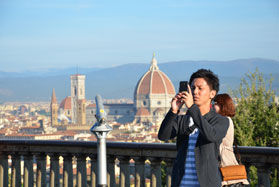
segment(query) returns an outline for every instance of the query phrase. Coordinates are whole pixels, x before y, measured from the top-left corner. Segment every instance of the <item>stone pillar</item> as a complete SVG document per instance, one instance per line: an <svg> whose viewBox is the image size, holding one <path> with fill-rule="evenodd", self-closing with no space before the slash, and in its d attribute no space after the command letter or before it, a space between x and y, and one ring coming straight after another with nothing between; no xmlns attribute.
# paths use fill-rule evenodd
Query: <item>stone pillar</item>
<svg viewBox="0 0 279 187"><path fill-rule="evenodd" d="M143 157L136 157L134 158L135 162L135 186L138 187L145 187L145 178L144 174L145 170L145 160L147 160Z"/></svg>
<svg viewBox="0 0 279 187"><path fill-rule="evenodd" d="M42 154L43 155L38 155L37 158L37 166L36 183L37 187L46 187L46 155Z"/></svg>
<svg viewBox="0 0 279 187"><path fill-rule="evenodd" d="M64 155L63 164L63 187L73 187L73 169L72 164L73 166L72 159L72 155L66 155L65 157Z"/></svg>
<svg viewBox="0 0 279 187"><path fill-rule="evenodd" d="M8 177L9 179L8 172L8 156L6 154L2 153L0 153L0 187L8 187Z"/></svg>
<svg viewBox="0 0 279 187"><path fill-rule="evenodd" d="M113 156L109 156L107 162L108 160L107 171L108 176L107 181L108 187L114 187L116 186L115 177L115 157Z"/></svg>
<svg viewBox="0 0 279 187"><path fill-rule="evenodd" d="M92 155L91 157L90 155L91 163L91 187L96 187L97 185L97 155Z"/></svg>
<svg viewBox="0 0 279 187"><path fill-rule="evenodd" d="M264 165L258 166L256 164L258 179L258 187L270 187L270 172L269 167Z"/></svg>
<svg viewBox="0 0 279 187"><path fill-rule="evenodd" d="M157 158L152 158L148 160L152 161L151 162L151 187L160 187L162 182L161 177L161 160Z"/></svg>
<svg viewBox="0 0 279 187"><path fill-rule="evenodd" d="M33 155L27 155L25 156L24 157L24 187L33 187L34 185L33 186L34 181L33 164Z"/></svg>
<svg viewBox="0 0 279 187"><path fill-rule="evenodd" d="M59 172L59 156L57 155L51 155L50 158L51 156L50 162L51 160L50 167L50 187L56 187L60 185L59 181L60 177Z"/></svg>
<svg viewBox="0 0 279 187"><path fill-rule="evenodd" d="M21 186L21 168L20 159L20 155L15 154L13 155L12 156L12 183L11 181L12 185L10 186L15 187Z"/></svg>
<svg viewBox="0 0 279 187"><path fill-rule="evenodd" d="M171 187L171 176L173 165L173 159L167 159L165 160L166 164L166 185L167 187Z"/></svg>
<svg viewBox="0 0 279 187"><path fill-rule="evenodd" d="M120 162L120 187L123 187L130 186L130 177L129 164L130 158L128 157L122 157L122 156L118 158Z"/></svg>
<svg viewBox="0 0 279 187"><path fill-rule="evenodd" d="M86 164L86 156L84 155L77 155L77 174L76 179L77 183L77 187L83 187L87 185L87 176L86 169L87 171Z"/></svg>

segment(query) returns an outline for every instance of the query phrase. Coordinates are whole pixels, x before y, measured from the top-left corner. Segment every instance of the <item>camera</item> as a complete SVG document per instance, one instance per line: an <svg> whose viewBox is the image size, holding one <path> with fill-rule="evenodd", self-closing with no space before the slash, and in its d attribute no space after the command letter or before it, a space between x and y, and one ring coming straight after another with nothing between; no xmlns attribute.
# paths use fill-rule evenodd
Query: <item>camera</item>
<svg viewBox="0 0 279 187"><path fill-rule="evenodd" d="M187 91L188 93L188 81L181 81L179 85L179 92L182 92Z"/></svg>

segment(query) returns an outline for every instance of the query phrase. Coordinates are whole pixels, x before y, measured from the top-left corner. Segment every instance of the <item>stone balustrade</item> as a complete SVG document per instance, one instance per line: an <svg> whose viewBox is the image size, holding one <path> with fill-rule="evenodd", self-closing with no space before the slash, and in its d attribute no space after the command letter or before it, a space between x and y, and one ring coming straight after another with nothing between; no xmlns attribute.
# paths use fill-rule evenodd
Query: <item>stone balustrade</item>
<svg viewBox="0 0 279 187"><path fill-rule="evenodd" d="M42 187L48 186L53 187L59 186L70 187L76 186L80 187L91 186L97 186L97 142L73 141L46 141L30 140L26 141L18 140L0 140L0 187L6 187L10 186L15 187L20 186L29 187L33 186ZM137 187L141 187L146 186L146 181L153 187L158 186L162 186L162 177L161 172L162 160L166 169L166 173L165 180L166 186L170 186L171 178L172 163L176 155L176 149L175 144L163 143L135 143L113 142L107 142L107 172L108 186L129 186L133 184ZM249 172L249 166L256 166L258 170L258 186L270 186L269 176L271 167L275 167L278 171L279 163L279 148L263 147L243 147L239 146L238 148L241 155L242 161L247 167L248 174ZM117 169L119 167L119 174Z"/></svg>

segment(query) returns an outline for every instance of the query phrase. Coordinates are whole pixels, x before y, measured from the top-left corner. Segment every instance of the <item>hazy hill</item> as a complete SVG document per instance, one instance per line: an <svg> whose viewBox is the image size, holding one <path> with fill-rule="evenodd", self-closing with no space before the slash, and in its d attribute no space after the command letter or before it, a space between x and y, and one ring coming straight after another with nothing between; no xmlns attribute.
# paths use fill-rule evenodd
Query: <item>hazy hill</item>
<svg viewBox="0 0 279 187"><path fill-rule="evenodd" d="M65 97L70 95L70 75L77 72L76 68L68 68L66 69L51 69L40 72L30 72L14 73L0 72L0 102L11 101L49 101L51 96L52 88L55 88L56 94L59 102ZM245 73L252 72L257 68L266 75L272 74L275 79L272 86L278 90L279 86L279 61L255 58L257 59L242 59L230 61L185 61L162 63L158 63L159 69L169 76L176 88L179 81L182 80L188 80L190 75L199 68L203 68L210 69L220 76L221 83L221 92L225 92L229 88L235 89L239 86L240 78L245 76ZM149 63L145 63L141 64L128 64L110 68L79 68L78 73L86 75L86 99L93 99L97 93L101 94L103 98L133 98L134 90L137 82L148 69L150 65Z"/></svg>

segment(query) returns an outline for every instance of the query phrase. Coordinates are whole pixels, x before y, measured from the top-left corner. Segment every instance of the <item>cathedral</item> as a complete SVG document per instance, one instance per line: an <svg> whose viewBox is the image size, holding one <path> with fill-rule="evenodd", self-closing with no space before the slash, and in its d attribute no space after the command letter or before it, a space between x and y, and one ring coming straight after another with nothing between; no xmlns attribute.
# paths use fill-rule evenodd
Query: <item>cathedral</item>
<svg viewBox="0 0 279 187"><path fill-rule="evenodd" d="M104 103L104 107L106 111L108 120L110 122L115 122L123 124L128 123L138 123L146 125L160 124L170 107L170 103L175 94L175 89L171 81L166 74L159 70L159 68L154 54L149 68L145 74L140 79L135 86L133 104L108 104ZM79 126L90 125L94 124L96 120L95 116L96 112L96 104L90 104L86 105L85 94L85 75L76 74L71 76L71 96L67 97L60 103L59 108L57 104L52 104L54 102L58 102L53 98L55 94L53 89L51 107L51 119L52 125L62 125L71 124Z"/></svg>

